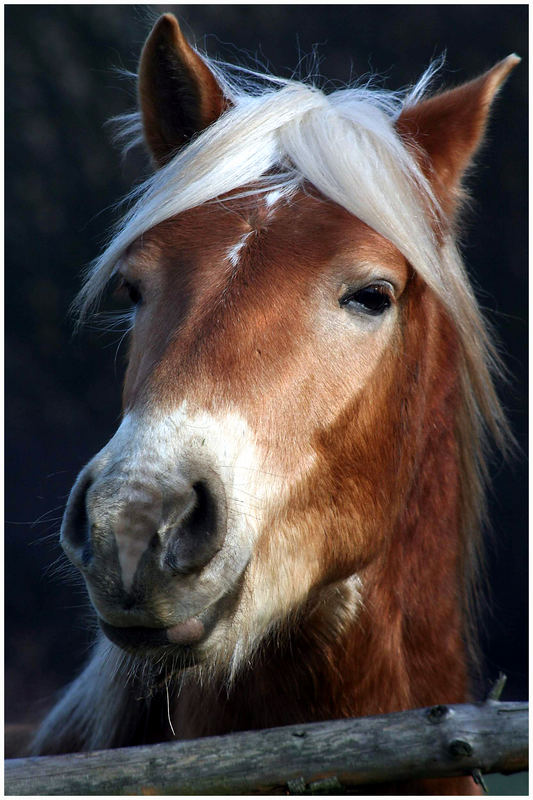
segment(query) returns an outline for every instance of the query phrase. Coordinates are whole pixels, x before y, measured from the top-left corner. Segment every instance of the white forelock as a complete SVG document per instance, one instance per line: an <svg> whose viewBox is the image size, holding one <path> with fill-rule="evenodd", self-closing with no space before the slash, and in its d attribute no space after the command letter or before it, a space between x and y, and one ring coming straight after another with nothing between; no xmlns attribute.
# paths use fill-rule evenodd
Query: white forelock
<svg viewBox="0 0 533 800"><path fill-rule="evenodd" d="M326 96L321 90L295 81L283 81L280 88L268 89L259 95L231 89L233 107L130 195L133 205L120 223L108 247L93 265L79 299L82 312L94 303L110 277L120 256L136 238L159 223L229 192L262 181L266 190L295 187L308 180L325 196L338 203L392 241L416 268L433 261L434 270L438 270L430 216L435 204L430 187L421 172L413 155L395 131L394 123L404 106L421 93L432 72L431 67L409 95L364 87L343 89ZM136 124L130 119L127 128L135 130Z"/></svg>

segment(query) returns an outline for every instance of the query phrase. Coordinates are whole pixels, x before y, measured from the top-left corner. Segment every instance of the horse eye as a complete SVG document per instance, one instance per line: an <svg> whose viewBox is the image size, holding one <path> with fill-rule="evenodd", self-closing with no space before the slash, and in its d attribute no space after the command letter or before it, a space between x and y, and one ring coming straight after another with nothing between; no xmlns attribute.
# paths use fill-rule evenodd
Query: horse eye
<svg viewBox="0 0 533 800"><path fill-rule="evenodd" d="M138 285L130 282L122 277L116 289L117 293L122 295L127 294L130 302L135 306L140 305L144 299Z"/></svg>
<svg viewBox="0 0 533 800"><path fill-rule="evenodd" d="M379 284L374 284L355 291L351 291L345 294L339 301L340 305L354 312L362 312L374 316L378 316L384 313L391 305L392 301L390 292L386 286Z"/></svg>

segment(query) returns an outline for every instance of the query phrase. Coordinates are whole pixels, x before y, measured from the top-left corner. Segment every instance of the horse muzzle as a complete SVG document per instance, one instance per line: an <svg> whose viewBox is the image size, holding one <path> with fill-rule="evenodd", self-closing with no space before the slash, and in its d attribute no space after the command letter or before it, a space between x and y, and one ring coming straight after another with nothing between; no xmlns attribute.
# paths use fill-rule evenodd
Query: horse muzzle
<svg viewBox="0 0 533 800"><path fill-rule="evenodd" d="M118 462L97 456L81 473L69 497L61 529L61 544L68 558L83 573L91 600L98 614L102 630L114 643L129 651L158 649L167 646L189 649L204 640L216 623L220 601L228 594L228 582L219 578L223 572L227 519L224 486L213 470L190 467L163 476L147 466L132 469L131 464Z"/></svg>

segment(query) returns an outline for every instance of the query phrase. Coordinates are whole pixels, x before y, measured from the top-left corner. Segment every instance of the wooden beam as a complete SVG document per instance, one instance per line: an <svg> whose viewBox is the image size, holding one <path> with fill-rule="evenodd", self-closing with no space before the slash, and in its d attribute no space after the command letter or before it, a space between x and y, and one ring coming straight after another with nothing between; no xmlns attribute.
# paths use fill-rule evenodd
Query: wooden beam
<svg viewBox="0 0 533 800"><path fill-rule="evenodd" d="M523 771L528 766L528 704L489 700L479 704L440 706L371 717L298 725L185 741L57 756L12 759L5 762L5 795L108 795L147 794L166 795L309 793L318 788L336 790L358 785L420 777L439 777L481 773Z"/></svg>

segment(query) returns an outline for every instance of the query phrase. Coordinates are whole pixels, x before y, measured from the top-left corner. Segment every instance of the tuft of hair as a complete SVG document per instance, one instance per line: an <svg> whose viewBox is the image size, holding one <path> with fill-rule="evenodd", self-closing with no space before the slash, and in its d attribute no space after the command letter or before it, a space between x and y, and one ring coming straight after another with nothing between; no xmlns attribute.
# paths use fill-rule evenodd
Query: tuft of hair
<svg viewBox="0 0 533 800"><path fill-rule="evenodd" d="M326 196L342 205L389 238L403 251L410 237L409 212L421 209L438 217L438 211L430 187L409 150L393 128L403 108L423 95L440 62L431 65L412 90L395 92L373 87L371 78L362 85L345 88L326 95L312 84L260 74L255 71L207 62L231 102L231 108L186 146L167 164L132 191L124 200L129 209L114 230L103 253L89 268L75 305L81 321L97 302L123 252L139 236L166 219L253 183L263 180L264 190L297 188L307 180ZM139 111L116 118L117 138L127 151L142 140L142 125ZM431 222L420 219L425 237L432 239ZM405 190L412 202L409 208L393 189ZM412 262L419 260L409 246Z"/></svg>

